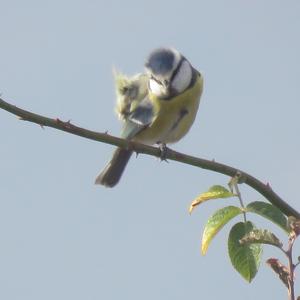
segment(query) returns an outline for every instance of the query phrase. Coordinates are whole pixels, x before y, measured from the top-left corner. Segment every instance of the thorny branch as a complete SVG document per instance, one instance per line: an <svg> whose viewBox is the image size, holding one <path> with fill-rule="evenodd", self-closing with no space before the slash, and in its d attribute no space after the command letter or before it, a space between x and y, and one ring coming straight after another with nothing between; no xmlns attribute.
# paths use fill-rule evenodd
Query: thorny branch
<svg viewBox="0 0 300 300"><path fill-rule="evenodd" d="M36 114L18 107L7 102L0 98L0 108L18 116L22 120L23 120L38 124L43 127L50 127L76 135L93 140L113 145L124 148L131 149L135 152L160 157L161 152L158 148L137 143L112 136L106 133L102 133L85 129L74 125L69 121L65 122L55 118L51 118ZM238 172L242 174L243 182L253 188L284 213L288 216L293 216L300 219L300 213L289 205L273 191L269 185L262 182L249 174L230 166L215 161L195 157L174 151L168 148L166 152L166 159L176 161L223 174L231 177L235 176Z"/></svg>

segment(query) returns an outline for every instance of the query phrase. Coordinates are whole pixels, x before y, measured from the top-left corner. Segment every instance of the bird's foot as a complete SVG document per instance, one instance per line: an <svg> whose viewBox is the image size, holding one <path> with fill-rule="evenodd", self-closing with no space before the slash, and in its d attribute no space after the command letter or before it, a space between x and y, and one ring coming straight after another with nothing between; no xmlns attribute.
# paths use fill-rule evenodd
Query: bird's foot
<svg viewBox="0 0 300 300"><path fill-rule="evenodd" d="M156 143L158 144L160 151L160 159L161 161L165 161L168 162L167 158L166 160L168 149L168 148L165 143L159 142Z"/></svg>

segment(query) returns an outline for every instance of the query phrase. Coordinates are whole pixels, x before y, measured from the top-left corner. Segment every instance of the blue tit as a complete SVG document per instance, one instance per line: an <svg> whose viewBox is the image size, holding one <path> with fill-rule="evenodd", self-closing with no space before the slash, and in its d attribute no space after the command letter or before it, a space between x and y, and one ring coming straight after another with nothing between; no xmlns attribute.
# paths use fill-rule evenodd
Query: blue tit
<svg viewBox="0 0 300 300"><path fill-rule="evenodd" d="M147 76L147 87L148 91L145 97L139 100L137 105L134 105L126 116L123 128L120 137L130 140L150 145L158 143L163 144L169 144L174 143L181 139L189 130L193 123L198 109L203 88L203 77L190 63L185 57L176 50L172 48L160 48L151 52L145 64L145 73ZM117 148L114 153L110 161L96 179L95 183L109 187L113 187L118 183L125 168L133 152L127 149Z"/></svg>

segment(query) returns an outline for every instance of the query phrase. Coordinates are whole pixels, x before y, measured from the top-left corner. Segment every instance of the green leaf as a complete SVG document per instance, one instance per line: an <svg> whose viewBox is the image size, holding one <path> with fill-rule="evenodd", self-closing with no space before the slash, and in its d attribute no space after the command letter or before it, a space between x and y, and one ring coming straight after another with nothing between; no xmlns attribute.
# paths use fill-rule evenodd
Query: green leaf
<svg viewBox="0 0 300 300"><path fill-rule="evenodd" d="M276 235L271 232L267 230L258 229L254 229L241 238L240 243L243 244L253 244L257 243L262 244L267 244L272 245L277 247L282 248L283 244L282 243L276 236Z"/></svg>
<svg viewBox="0 0 300 300"><path fill-rule="evenodd" d="M240 240L248 233L254 229L254 225L249 221L245 223L241 222L234 225L231 230L229 235L228 242L228 249L231 262L234 267L241 275L246 281L251 282L255 276L258 270L260 263L262 251L262 246L259 244L243 244L245 245L240 244Z"/></svg>
<svg viewBox="0 0 300 300"><path fill-rule="evenodd" d="M214 237L231 219L240 214L244 212L239 207L231 206L227 206L215 212L208 220L205 226L202 239L201 251L203 255L205 255L207 251L207 249L210 243Z"/></svg>
<svg viewBox="0 0 300 300"><path fill-rule="evenodd" d="M223 198L227 198L237 196L224 187L220 185L215 185L210 188L209 189L208 191L201 194L195 199L193 201L190 206L189 211L190 215L194 208L200 204L209 200Z"/></svg>
<svg viewBox="0 0 300 300"><path fill-rule="evenodd" d="M287 225L287 219L286 217L278 208L271 204L264 202L258 201L254 201L256 202L249 203L246 208L246 211L249 212L255 213L267 219L276 224L280 227L286 232L289 232L289 229Z"/></svg>

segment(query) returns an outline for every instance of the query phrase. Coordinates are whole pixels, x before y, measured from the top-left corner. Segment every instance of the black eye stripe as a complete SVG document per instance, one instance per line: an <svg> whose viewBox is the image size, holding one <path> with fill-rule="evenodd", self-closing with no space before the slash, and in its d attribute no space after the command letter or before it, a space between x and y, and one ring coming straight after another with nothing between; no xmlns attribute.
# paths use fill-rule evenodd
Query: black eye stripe
<svg viewBox="0 0 300 300"><path fill-rule="evenodd" d="M177 75L184 60L187 60L183 57L181 57L181 58L175 70L174 70L169 82L171 83L175 77ZM151 79L153 80L160 85L162 85L162 82L157 79L152 75L151 74Z"/></svg>
<svg viewBox="0 0 300 300"><path fill-rule="evenodd" d="M186 58L182 57L179 63L178 64L178 65L175 70L174 70L172 75L170 79L170 81L171 83L179 71L180 68L182 64L185 59Z"/></svg>
<svg viewBox="0 0 300 300"><path fill-rule="evenodd" d="M153 80L160 85L162 85L162 83L152 75L151 76L152 81Z"/></svg>

